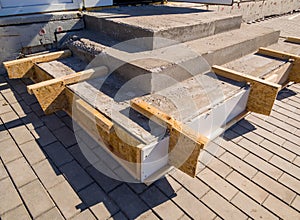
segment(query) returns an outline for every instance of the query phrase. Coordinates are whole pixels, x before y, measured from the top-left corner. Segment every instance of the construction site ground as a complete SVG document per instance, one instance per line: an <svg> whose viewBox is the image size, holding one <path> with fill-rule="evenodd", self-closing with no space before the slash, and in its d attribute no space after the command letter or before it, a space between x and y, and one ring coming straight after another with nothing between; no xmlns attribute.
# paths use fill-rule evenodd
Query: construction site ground
<svg viewBox="0 0 300 220"><path fill-rule="evenodd" d="M0 78L0 211L1 219L159 219L279 219L300 219L300 84L293 84L280 92L274 106L271 116L267 117L252 113L225 132L224 136L209 144L200 154L200 168L196 178L191 178L179 171L175 170L165 177L148 186L142 184L121 182L105 176L88 163L81 152L73 131L72 119L63 112L45 116L34 96L29 95L25 89L30 80L10 80L3 74ZM280 29L282 36L300 36L300 13L267 19L251 25L265 26ZM83 138L81 141L91 146L92 140Z"/></svg>

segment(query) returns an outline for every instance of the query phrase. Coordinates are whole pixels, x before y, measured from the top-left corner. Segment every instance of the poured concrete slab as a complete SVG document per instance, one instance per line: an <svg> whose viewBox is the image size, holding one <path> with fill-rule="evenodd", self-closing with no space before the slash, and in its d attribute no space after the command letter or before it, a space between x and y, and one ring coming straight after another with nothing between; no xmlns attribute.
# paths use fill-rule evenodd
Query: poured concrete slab
<svg viewBox="0 0 300 220"><path fill-rule="evenodd" d="M237 15L227 15L206 10L191 8L164 6L144 6L140 7L123 7L116 9L108 9L95 13L87 13L84 17L87 29L94 30L106 34L120 41L124 41L136 38L148 37L151 38L165 38L174 40L176 42L184 42L200 38L209 36L226 31L240 28L241 22L241 16ZM167 46L167 44L163 44L159 39L149 39L149 41L142 46L148 49L153 49Z"/></svg>

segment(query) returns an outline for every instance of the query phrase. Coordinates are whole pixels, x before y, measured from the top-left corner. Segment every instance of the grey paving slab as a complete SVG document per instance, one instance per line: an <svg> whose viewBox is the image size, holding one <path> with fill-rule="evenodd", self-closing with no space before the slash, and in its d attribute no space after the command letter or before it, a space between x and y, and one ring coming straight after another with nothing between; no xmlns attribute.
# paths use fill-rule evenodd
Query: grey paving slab
<svg viewBox="0 0 300 220"><path fill-rule="evenodd" d="M54 187L49 190L49 192L52 197L56 202L57 206L62 213L65 218L70 218L80 213L80 204L82 207L82 202L79 198L77 194L75 192L71 187L68 182L64 181L65 182L60 183Z"/></svg>
<svg viewBox="0 0 300 220"><path fill-rule="evenodd" d="M23 204L7 212L2 215L1 214L1 219L6 220L19 219L28 220L32 219L28 212Z"/></svg>
<svg viewBox="0 0 300 220"><path fill-rule="evenodd" d="M40 147L35 140L31 140L31 141L23 143L24 144L19 145L19 147L22 152L25 156L28 161L29 161L30 165L36 164L37 163L45 159L46 158L44 153L41 149Z"/></svg>
<svg viewBox="0 0 300 220"><path fill-rule="evenodd" d="M125 213L127 217L132 219L137 217L149 209L143 201L125 184L122 184L122 185L116 188L116 189L109 193L109 196L115 201L122 211L123 212Z"/></svg>
<svg viewBox="0 0 300 220"><path fill-rule="evenodd" d="M81 199L85 204L86 206L90 208L90 209L98 219L107 219L115 214L119 211L119 209L116 205L108 196L96 183L93 184L80 191L78 194Z"/></svg>
<svg viewBox="0 0 300 220"><path fill-rule="evenodd" d="M92 183L93 181L86 171L81 167L80 166L75 160L72 161L63 165L59 168L67 180L73 187L76 191L79 191Z"/></svg>
<svg viewBox="0 0 300 220"><path fill-rule="evenodd" d="M24 186L19 189L21 195L33 218L35 218L54 207L55 205L45 189L43 187L39 180L34 180L36 181L31 182Z"/></svg>
<svg viewBox="0 0 300 220"><path fill-rule="evenodd" d="M22 204L22 201L17 192L10 178L6 178L0 181L1 188L0 186L0 216L2 216L2 214L11 210Z"/></svg>
<svg viewBox="0 0 300 220"><path fill-rule="evenodd" d="M43 220L47 219L56 220L62 220L64 219L60 212L59 211L55 206L54 208L50 209L50 210L43 213L35 219L38 220Z"/></svg>
<svg viewBox="0 0 300 220"><path fill-rule="evenodd" d="M35 130L34 135L40 145L43 147L56 141L58 140L55 137L46 126L43 126L36 129Z"/></svg>
<svg viewBox="0 0 300 220"><path fill-rule="evenodd" d="M7 169L13 181L18 188L19 188L26 184L31 182L37 178L35 174L28 163L27 162L24 157L22 157L20 158L15 160L8 163L7 164Z"/></svg>
<svg viewBox="0 0 300 220"><path fill-rule="evenodd" d="M15 143L12 139L8 139L6 140L1 142L0 147L0 156L5 164L18 158L22 157L22 155L20 151Z"/></svg>
<svg viewBox="0 0 300 220"><path fill-rule="evenodd" d="M65 179L60 171L50 162L46 159L42 161L34 165L33 164L33 168L36 173L38 177L46 188L48 190L56 185L61 182L65 181Z"/></svg>
<svg viewBox="0 0 300 220"><path fill-rule="evenodd" d="M69 162L73 160L73 158L70 153L66 150L62 144L58 142L55 142L43 148L49 157L55 164L55 165L59 167L60 166Z"/></svg>

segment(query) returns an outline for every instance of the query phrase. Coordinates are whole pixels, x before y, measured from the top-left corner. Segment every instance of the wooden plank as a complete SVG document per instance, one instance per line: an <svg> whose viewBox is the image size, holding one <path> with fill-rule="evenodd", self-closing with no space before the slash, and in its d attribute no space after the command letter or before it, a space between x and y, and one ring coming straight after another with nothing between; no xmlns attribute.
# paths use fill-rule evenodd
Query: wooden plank
<svg viewBox="0 0 300 220"><path fill-rule="evenodd" d="M101 113L81 99L77 99L75 103L78 110L83 114L92 120L94 120L96 124L100 126L105 132L110 133L113 127L113 122L107 118Z"/></svg>
<svg viewBox="0 0 300 220"><path fill-rule="evenodd" d="M178 168L182 171L189 175L193 177L196 175L197 164L200 151L209 142L208 138L207 138L185 125L163 112L147 103L147 102L139 98L134 98L136 99L131 100L131 107L142 114L147 117L151 120L159 124L167 127L170 133L169 152L169 164Z"/></svg>
<svg viewBox="0 0 300 220"><path fill-rule="evenodd" d="M267 48L260 48L258 52L260 54L271 57L284 60L291 60L293 65L293 66L290 70L288 80L291 81L298 83L300 82L300 56L293 54L288 53L280 51L274 50Z"/></svg>
<svg viewBox="0 0 300 220"><path fill-rule="evenodd" d="M295 60L299 60L300 58L300 56L289 53L284 52L267 48L262 47L260 48L259 49L257 53L259 53L258 54L266 56L283 60L291 60L289 59Z"/></svg>
<svg viewBox="0 0 300 220"><path fill-rule="evenodd" d="M300 38L298 37L286 37L286 41L289 42L293 43L300 44Z"/></svg>
<svg viewBox="0 0 300 220"><path fill-rule="evenodd" d="M35 63L43 62L47 62L62 58L65 58L71 56L72 54L70 50L63 50L65 51L51 52L53 53L42 54L25 58L15 60L11 61L3 62L3 64L7 71L10 79L21 78L27 78L31 77L34 71L33 68Z"/></svg>
<svg viewBox="0 0 300 220"><path fill-rule="evenodd" d="M282 86L275 83L269 82L259 78L249 75L245 74L220 66L215 65L211 68L216 74L236 81L250 83L251 88L247 104L247 111L250 111L266 115L270 115L273 106L276 99L277 95Z"/></svg>
<svg viewBox="0 0 300 220"><path fill-rule="evenodd" d="M57 83L61 85L62 87L67 85L76 83L87 80L88 79L92 79L97 77L101 77L105 76L108 72L108 68L104 66L100 66L102 67L98 67L71 74L57 78L52 79L28 86L27 87L29 94L35 93L39 91L42 87L50 87L57 84Z"/></svg>
<svg viewBox="0 0 300 220"><path fill-rule="evenodd" d="M46 114L49 114L64 108L66 104L66 100L64 94L65 86L69 84L73 84L82 81L92 78L104 76L108 73L108 68L104 67L99 67L92 69L90 69L80 72L53 79L52 79L28 86L27 89L29 93L35 95L41 107Z"/></svg>

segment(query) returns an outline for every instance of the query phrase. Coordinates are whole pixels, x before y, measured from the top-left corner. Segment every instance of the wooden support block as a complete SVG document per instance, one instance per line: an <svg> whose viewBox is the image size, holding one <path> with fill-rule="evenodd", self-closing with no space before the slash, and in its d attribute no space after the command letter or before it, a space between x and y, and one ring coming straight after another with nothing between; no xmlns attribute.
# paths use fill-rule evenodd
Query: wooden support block
<svg viewBox="0 0 300 220"><path fill-rule="evenodd" d="M300 38L298 37L286 37L286 41L289 42L293 43L300 44Z"/></svg>
<svg viewBox="0 0 300 220"><path fill-rule="evenodd" d="M169 152L169 161L170 165L174 166L180 169L180 170L193 177L196 175L197 164L200 151L209 142L208 138L207 138L185 125L158 109L152 106L140 98L136 98L131 101L131 107L151 120L157 123L167 127L170 133Z"/></svg>
<svg viewBox="0 0 300 220"><path fill-rule="evenodd" d="M84 71L49 80L40 82L41 83L34 84L27 87L28 92L35 95L41 107L46 114L52 113L58 110L62 110L66 105L66 99L64 96L65 85L72 84L89 79L97 77L101 77L107 74L109 70L103 66L92 69L84 70Z"/></svg>
<svg viewBox="0 0 300 220"><path fill-rule="evenodd" d="M220 66L215 65L211 68L216 74L236 81L250 83L251 88L247 104L247 111L250 111L266 115L270 115L273 106L276 99L277 95L282 86L275 83L269 82L259 78L249 75L245 74Z"/></svg>
<svg viewBox="0 0 300 220"><path fill-rule="evenodd" d="M8 73L8 75L10 79L23 78L27 78L32 77L34 64L36 63L53 61L54 60L71 56L72 54L70 50L64 50L66 51L61 51L44 54L29 57L15 60L11 61L3 62L4 66L6 69Z"/></svg>
<svg viewBox="0 0 300 220"><path fill-rule="evenodd" d="M300 56L284 52L270 49L266 48L259 48L258 53L259 54L275 58L285 60L292 60L292 67L290 70L289 74L288 81L292 81L298 83L300 82Z"/></svg>

